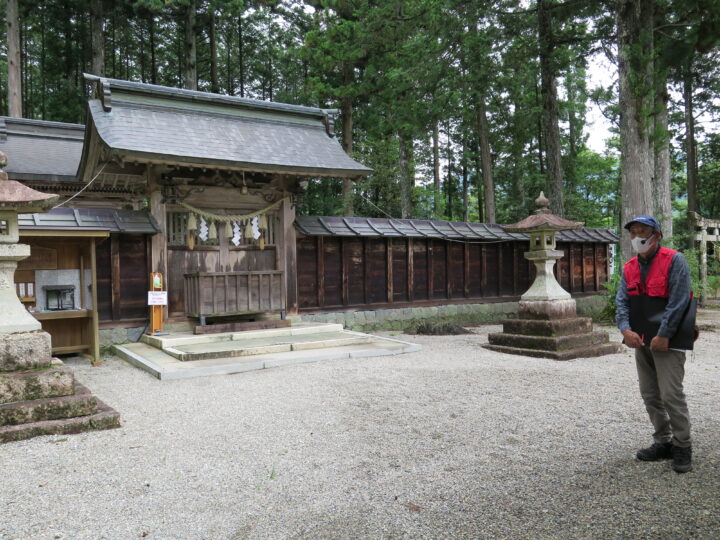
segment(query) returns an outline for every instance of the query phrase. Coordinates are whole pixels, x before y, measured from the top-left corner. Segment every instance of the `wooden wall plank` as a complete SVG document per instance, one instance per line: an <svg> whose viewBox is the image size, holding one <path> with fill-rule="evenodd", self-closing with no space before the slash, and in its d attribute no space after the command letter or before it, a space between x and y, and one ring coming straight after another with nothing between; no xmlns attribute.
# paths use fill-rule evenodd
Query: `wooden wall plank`
<svg viewBox="0 0 720 540"><path fill-rule="evenodd" d="M407 293L409 302L414 300L414 242L413 238L408 238L407 241Z"/></svg>
<svg viewBox="0 0 720 540"><path fill-rule="evenodd" d="M386 262L387 266L386 277L386 283L387 299L388 303L394 303L393 270L393 242L392 238L386 238Z"/></svg>

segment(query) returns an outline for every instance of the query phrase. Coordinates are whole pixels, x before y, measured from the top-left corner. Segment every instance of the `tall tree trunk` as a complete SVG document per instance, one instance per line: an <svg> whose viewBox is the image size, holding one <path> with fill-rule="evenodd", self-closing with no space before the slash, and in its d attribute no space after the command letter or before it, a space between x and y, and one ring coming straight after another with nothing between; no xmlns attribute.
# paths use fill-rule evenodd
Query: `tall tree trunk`
<svg viewBox="0 0 720 540"><path fill-rule="evenodd" d="M653 64L653 0L617 0L618 55L620 87L619 91L621 158L621 191L622 197L621 220L624 224L638 214L655 214L652 186L654 171L654 150L651 134L652 121L648 116L654 103ZM621 246L623 259L628 261L632 254L628 235L622 235Z"/></svg>
<svg viewBox="0 0 720 540"><path fill-rule="evenodd" d="M441 183L440 168L439 134L439 122L435 120L433 127L432 145L433 149L433 185L434 189L433 198L433 214L435 219L439 219L440 183Z"/></svg>
<svg viewBox="0 0 720 540"><path fill-rule="evenodd" d="M231 96L234 95L234 86L232 72L232 58L231 51L232 49L230 45L232 41L232 25L226 23L225 27L226 61L226 93Z"/></svg>
<svg viewBox="0 0 720 540"><path fill-rule="evenodd" d="M352 133L353 125L353 116L352 97L348 96L341 97L341 115L343 128L342 135L342 146L346 153L351 154L353 146L353 137ZM354 215L353 200L353 180L344 177L342 187L342 194L343 216L350 217ZM352 83L354 76L351 64L346 64L343 69L343 84L346 88Z"/></svg>
<svg viewBox="0 0 720 540"><path fill-rule="evenodd" d="M401 131L398 133L399 153L399 168L401 195L401 218L408 219L412 217L412 189L413 183L412 173L410 165L412 152L412 139L405 136Z"/></svg>
<svg viewBox="0 0 720 540"><path fill-rule="evenodd" d="M92 73L101 76L105 75L104 41L103 24L103 5L102 0L91 0L90 6L92 55Z"/></svg>
<svg viewBox="0 0 720 540"><path fill-rule="evenodd" d="M152 14L149 19L149 38L151 61L151 73L150 80L152 84L157 84L157 61L156 54L155 31L155 18Z"/></svg>
<svg viewBox="0 0 720 540"><path fill-rule="evenodd" d="M8 87L8 115L11 117L22 118L22 94L20 44L20 34L18 4L17 0L7 0L6 9L7 37Z"/></svg>
<svg viewBox="0 0 720 540"><path fill-rule="evenodd" d="M684 69L683 84L683 90L684 112L686 132L686 168L687 182L688 204L688 211L693 212L698 212L697 194L698 190L698 170L696 146L693 94L694 87L693 82L692 57Z"/></svg>
<svg viewBox="0 0 720 540"><path fill-rule="evenodd" d="M447 143L446 152L448 164L448 168L445 183L445 189L447 197L446 209L445 213L448 220L453 220L453 182L452 178L453 166L453 160L450 124L448 120L447 129Z"/></svg>
<svg viewBox="0 0 720 540"><path fill-rule="evenodd" d="M463 211L463 221L467 222L469 219L468 194L469 189L468 182L468 177L467 158L466 151L467 153L466 134L463 135L462 156L461 162L462 166L462 189Z"/></svg>
<svg viewBox="0 0 720 540"><path fill-rule="evenodd" d="M543 130L542 121L542 113L537 118L537 143L538 165L540 174L544 174L545 172L544 160L543 156L545 151L544 146ZM536 106L540 107L540 101L539 90L537 86L535 88L535 98Z"/></svg>
<svg viewBox="0 0 720 540"><path fill-rule="evenodd" d="M564 196L563 175L559 126L559 113L556 80L555 62L552 57L555 46L555 42L552 31L552 20L546 4L548 0L538 0L537 4L538 16L538 32L540 48L541 91L543 104L542 123L545 137L547 169L547 189L552 211L559 216L564 216Z"/></svg>
<svg viewBox="0 0 720 540"><path fill-rule="evenodd" d="M653 185L654 195L654 204L656 211L656 218L660 221L664 237L668 241L672 239L673 233L673 228L671 197L671 174L670 151L670 140L668 126L668 109L669 95L667 89L667 73L656 71L655 111L653 140L654 139L654 181Z"/></svg>
<svg viewBox="0 0 720 540"><path fill-rule="evenodd" d="M489 138L489 132L484 96L479 96L477 103L477 126L480 156L482 171L484 191L484 205L485 209L484 216L486 223L496 223L494 188L494 181L492 167L492 159Z"/></svg>
<svg viewBox="0 0 720 540"><path fill-rule="evenodd" d="M245 97L245 66L244 45L243 24L242 13L238 17L238 57L239 79L239 83L240 97Z"/></svg>
<svg viewBox="0 0 720 540"><path fill-rule="evenodd" d="M210 41L210 64L211 86L211 92L214 93L219 93L219 91L217 57L217 50L216 15L215 10L211 8L210 19L209 37Z"/></svg>
<svg viewBox="0 0 720 540"><path fill-rule="evenodd" d="M482 169L480 151L475 151L475 171L477 200L478 214L478 221L483 223L486 222L484 216L484 192L483 190L484 186L482 176ZM479 143L475 142L476 148L479 148Z"/></svg>
<svg viewBox="0 0 720 540"><path fill-rule="evenodd" d="M195 0L190 0L186 8L185 17L184 46L184 64L185 68L183 74L183 85L184 89L197 90L197 65L196 42L195 35L196 7Z"/></svg>

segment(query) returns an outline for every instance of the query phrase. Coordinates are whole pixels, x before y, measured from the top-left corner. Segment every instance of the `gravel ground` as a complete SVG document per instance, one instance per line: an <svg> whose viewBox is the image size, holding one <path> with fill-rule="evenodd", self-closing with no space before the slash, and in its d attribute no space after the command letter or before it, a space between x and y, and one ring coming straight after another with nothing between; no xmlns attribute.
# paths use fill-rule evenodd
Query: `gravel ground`
<svg viewBox="0 0 720 540"><path fill-rule="evenodd" d="M669 462L643 463L633 460L636 449L651 443L651 430L638 392L632 353L562 362L497 354L479 347L498 326L484 326L465 336L397 336L424 345L419 353L388 357L327 361L235 375L162 382L112 356L96 369L74 361L78 379L122 414L122 429L69 436L51 436L0 446L0 539L113 539L372 538L718 538L720 527L720 427L718 417L718 389L720 385L720 332L704 332L694 357L688 356L686 386L694 431L695 471L681 476L671 471Z"/></svg>

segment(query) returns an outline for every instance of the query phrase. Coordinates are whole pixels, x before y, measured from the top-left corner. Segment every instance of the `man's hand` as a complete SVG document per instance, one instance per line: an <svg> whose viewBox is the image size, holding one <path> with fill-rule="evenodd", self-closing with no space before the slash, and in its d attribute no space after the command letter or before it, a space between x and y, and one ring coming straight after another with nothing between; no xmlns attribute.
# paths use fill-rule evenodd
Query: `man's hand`
<svg viewBox="0 0 720 540"><path fill-rule="evenodd" d="M656 351L663 352L668 351L669 345L669 338L659 336L655 336L652 340L650 346L651 350Z"/></svg>
<svg viewBox="0 0 720 540"><path fill-rule="evenodd" d="M631 348L639 348L644 345L642 340L640 336L635 332L629 329L622 332L624 339L624 344Z"/></svg>

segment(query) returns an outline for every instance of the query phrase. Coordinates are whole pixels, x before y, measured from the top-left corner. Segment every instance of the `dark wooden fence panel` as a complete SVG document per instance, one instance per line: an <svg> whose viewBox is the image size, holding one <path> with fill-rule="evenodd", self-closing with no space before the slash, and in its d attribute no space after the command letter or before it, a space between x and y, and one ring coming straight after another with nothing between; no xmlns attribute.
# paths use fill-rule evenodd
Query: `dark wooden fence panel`
<svg viewBox="0 0 720 540"><path fill-rule="evenodd" d="M535 266L523 257L528 245L522 242L474 243L450 242L434 239L327 237L302 237L297 243L299 304L301 310L330 309L361 309L365 306L375 309L384 307L437 304L447 302L516 299L528 289L535 275ZM590 294L600 291L607 278L607 244L567 243L557 245L565 254L556 265L556 275L562 287L574 294Z"/></svg>
<svg viewBox="0 0 720 540"><path fill-rule="evenodd" d="M318 295L319 286L318 273L318 244L323 237L303 237L297 239L297 281L299 300L299 308L301 309L320 305Z"/></svg>
<svg viewBox="0 0 720 540"><path fill-rule="evenodd" d="M96 245L98 297L98 316L101 321L146 319L148 315L147 296L149 274L147 254L147 236L143 234L114 234Z"/></svg>
<svg viewBox="0 0 720 540"><path fill-rule="evenodd" d="M413 297L414 301L422 301L428 299L428 275L429 270L428 259L428 241L415 239L413 241Z"/></svg>

